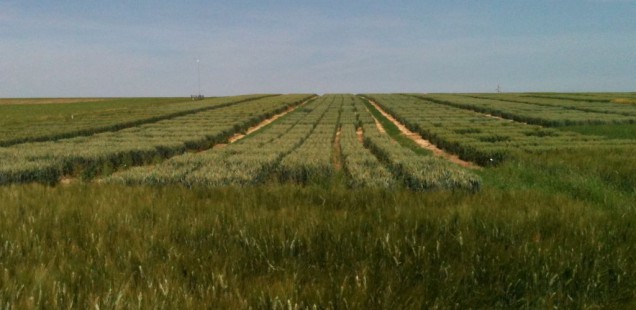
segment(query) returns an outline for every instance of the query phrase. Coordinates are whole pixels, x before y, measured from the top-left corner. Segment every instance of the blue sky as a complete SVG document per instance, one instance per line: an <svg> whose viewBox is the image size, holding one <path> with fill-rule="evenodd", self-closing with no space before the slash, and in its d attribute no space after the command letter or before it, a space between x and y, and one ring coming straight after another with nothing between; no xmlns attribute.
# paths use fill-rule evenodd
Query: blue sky
<svg viewBox="0 0 636 310"><path fill-rule="evenodd" d="M1 0L0 5L0 97L187 96L198 92L196 59L200 59L202 93L211 96L249 93L332 92L493 92L499 83L504 91L636 91L636 0L608 0L402 1L117 1L25 1Z"/></svg>

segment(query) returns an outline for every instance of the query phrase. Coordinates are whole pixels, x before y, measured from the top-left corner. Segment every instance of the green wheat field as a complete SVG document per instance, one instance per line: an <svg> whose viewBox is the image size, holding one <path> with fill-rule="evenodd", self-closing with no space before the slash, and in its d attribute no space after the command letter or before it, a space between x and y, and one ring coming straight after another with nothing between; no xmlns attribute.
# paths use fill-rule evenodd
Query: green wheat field
<svg viewBox="0 0 636 310"><path fill-rule="evenodd" d="M513 308L636 309L636 93L554 93L372 94L257 94L192 100L188 98L108 98L0 99L0 309L444 309L508 309Z"/></svg>

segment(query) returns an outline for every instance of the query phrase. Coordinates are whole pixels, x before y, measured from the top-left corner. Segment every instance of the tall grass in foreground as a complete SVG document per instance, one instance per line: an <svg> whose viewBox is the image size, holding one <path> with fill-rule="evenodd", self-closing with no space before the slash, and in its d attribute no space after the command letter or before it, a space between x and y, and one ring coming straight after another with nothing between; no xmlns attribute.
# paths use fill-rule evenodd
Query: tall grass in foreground
<svg viewBox="0 0 636 310"><path fill-rule="evenodd" d="M593 204L562 194L554 194L532 188L502 189L487 187L477 194L454 192L413 193L408 191L349 190L344 187L271 186L188 190L181 187L133 187L77 184L62 188L31 185L0 187L0 305L11 308L165 308L285 308L292 307L347 308L454 308L633 307L636 293L636 213L633 208Z"/></svg>

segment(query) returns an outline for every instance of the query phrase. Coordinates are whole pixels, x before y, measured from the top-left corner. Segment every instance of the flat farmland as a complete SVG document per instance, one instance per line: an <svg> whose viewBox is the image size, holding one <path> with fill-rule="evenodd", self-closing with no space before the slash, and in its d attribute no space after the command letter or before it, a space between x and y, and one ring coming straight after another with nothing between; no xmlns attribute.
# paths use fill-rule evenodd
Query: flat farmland
<svg viewBox="0 0 636 310"><path fill-rule="evenodd" d="M263 94L211 98L194 102L187 98L143 98L0 100L0 303L10 308L267 308L628 308L636 306L636 106L633 93L371 94Z"/></svg>

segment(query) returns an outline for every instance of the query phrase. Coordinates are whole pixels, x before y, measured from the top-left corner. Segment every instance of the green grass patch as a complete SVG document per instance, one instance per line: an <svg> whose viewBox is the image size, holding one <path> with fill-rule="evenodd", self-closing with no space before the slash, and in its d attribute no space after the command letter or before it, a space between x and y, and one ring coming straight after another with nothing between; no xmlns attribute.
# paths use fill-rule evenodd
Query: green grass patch
<svg viewBox="0 0 636 310"><path fill-rule="evenodd" d="M636 206L636 159L632 156L634 149L625 148L607 149L581 148L581 149L557 150L535 154L527 154L519 153L515 158L496 168L486 169L480 173L486 185L505 190L533 190L554 195L565 195L573 199L590 202L596 205L614 208L631 207Z"/></svg>

